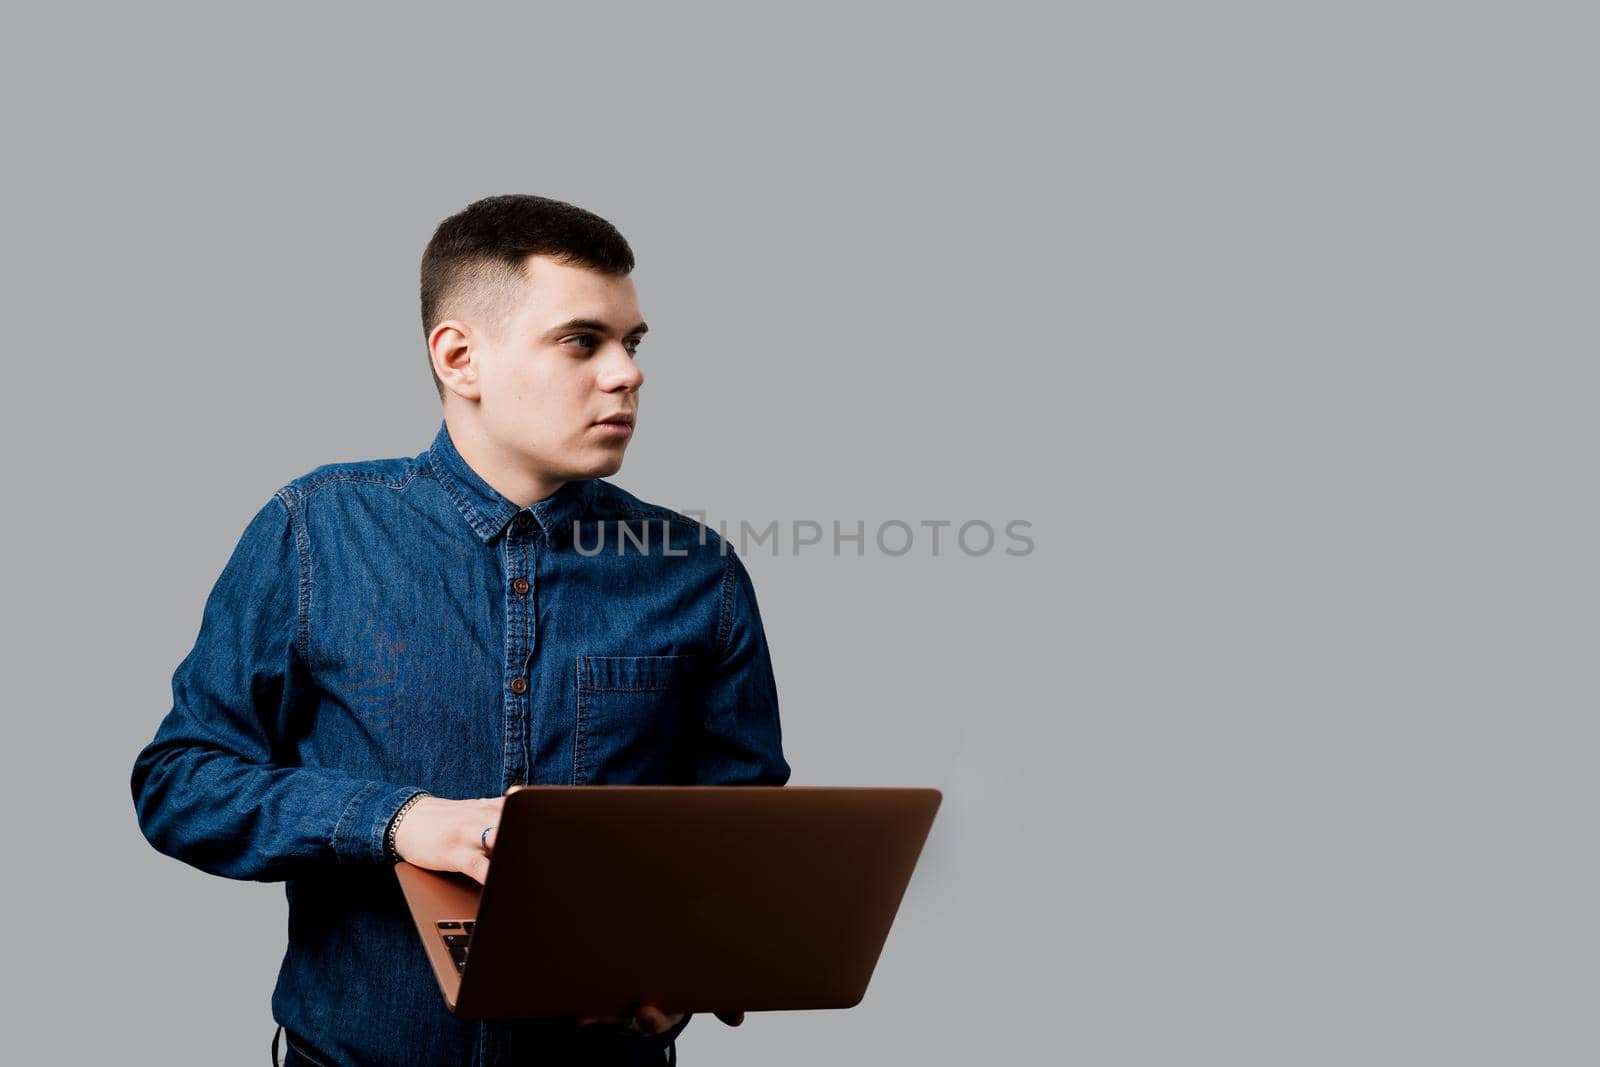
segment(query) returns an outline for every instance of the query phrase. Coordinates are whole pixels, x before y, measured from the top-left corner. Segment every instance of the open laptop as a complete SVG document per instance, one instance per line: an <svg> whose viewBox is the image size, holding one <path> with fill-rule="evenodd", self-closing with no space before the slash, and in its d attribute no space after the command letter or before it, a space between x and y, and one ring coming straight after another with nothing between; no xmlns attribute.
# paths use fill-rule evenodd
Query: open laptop
<svg viewBox="0 0 1600 1067"><path fill-rule="evenodd" d="M518 786L507 791L486 882L481 886L466 875L433 871L400 861L396 873L449 1009L461 1017L625 1016L642 1002L669 1013L849 1008L861 1002L943 795L932 788L787 786Z"/></svg>

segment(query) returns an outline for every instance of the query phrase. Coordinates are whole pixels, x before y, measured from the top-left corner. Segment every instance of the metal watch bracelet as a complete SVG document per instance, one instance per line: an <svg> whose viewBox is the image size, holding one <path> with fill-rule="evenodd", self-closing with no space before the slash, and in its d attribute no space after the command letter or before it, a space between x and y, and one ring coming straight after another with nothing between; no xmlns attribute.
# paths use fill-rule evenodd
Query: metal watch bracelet
<svg viewBox="0 0 1600 1067"><path fill-rule="evenodd" d="M406 801L395 814L389 825L385 840L385 855L389 862L397 862L400 858L395 847L395 842L399 825L403 817L416 802L432 794L425 792L418 792Z"/></svg>

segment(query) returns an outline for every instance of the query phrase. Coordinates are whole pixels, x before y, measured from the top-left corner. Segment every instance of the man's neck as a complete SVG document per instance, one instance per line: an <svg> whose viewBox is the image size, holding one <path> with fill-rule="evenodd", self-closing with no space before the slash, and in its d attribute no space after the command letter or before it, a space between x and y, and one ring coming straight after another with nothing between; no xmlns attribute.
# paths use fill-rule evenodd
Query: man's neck
<svg viewBox="0 0 1600 1067"><path fill-rule="evenodd" d="M528 467L524 461L503 451L489 437L467 421L446 416L445 420L451 441L467 465L495 490L522 508L556 493L568 480Z"/></svg>

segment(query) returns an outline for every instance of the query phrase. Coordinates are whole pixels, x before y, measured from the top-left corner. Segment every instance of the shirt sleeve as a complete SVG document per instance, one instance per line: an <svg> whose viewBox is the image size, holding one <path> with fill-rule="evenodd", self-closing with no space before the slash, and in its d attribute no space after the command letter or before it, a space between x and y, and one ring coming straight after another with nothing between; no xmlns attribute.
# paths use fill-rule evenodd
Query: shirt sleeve
<svg viewBox="0 0 1600 1067"><path fill-rule="evenodd" d="M401 805L423 787L358 778L335 769L299 766L290 741L310 683L306 667L301 545L297 540L293 488L285 488L261 507L250 521L206 600L198 639L172 675L173 705L133 765L131 789L139 827L156 850L217 876L263 881L284 880L314 864L383 861L386 826Z"/></svg>
<svg viewBox="0 0 1600 1067"><path fill-rule="evenodd" d="M722 586L716 658L709 668L703 688L694 782L700 784L785 785L790 777L790 767L782 751L778 698L769 649L752 582L745 566L736 553L728 548Z"/></svg>

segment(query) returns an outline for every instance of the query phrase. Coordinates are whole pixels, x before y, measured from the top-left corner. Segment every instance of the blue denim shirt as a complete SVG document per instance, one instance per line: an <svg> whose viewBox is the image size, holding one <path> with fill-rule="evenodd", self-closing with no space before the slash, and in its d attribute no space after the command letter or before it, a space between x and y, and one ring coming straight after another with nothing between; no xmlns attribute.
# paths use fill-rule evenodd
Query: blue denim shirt
<svg viewBox="0 0 1600 1067"><path fill-rule="evenodd" d="M705 526L598 479L574 481L525 509L500 495L463 460L442 423L430 447L417 456L323 465L280 488L252 518L206 601L198 639L172 677L173 705L135 761L130 783L140 828L158 851L221 877L286 882L289 942L271 1001L275 1020L328 1063L379 1065L659 1062L671 1034L645 1038L560 1020L466 1020L448 1012L384 851L386 826L405 801L420 790L449 799L497 797L513 784L785 784L791 772L782 752L775 680L751 579L734 550ZM639 886L637 922L671 921L652 909L649 886Z"/></svg>

